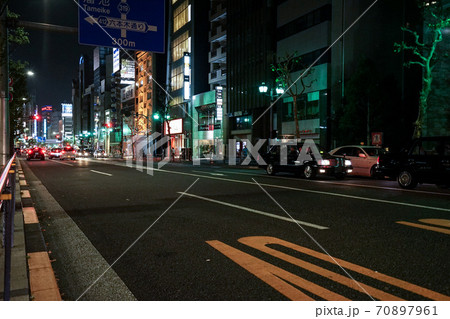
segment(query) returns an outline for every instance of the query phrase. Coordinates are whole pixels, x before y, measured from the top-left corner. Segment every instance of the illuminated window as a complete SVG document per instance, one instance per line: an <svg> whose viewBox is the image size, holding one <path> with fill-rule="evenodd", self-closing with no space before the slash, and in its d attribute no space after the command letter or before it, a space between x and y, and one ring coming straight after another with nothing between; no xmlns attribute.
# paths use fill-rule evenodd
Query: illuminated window
<svg viewBox="0 0 450 319"><path fill-rule="evenodd" d="M173 24L174 28L173 32L175 32L185 25L187 23L190 21L190 5L188 4L188 0L185 0L183 3L174 10L174 22Z"/></svg>
<svg viewBox="0 0 450 319"><path fill-rule="evenodd" d="M185 32L180 36L173 41L172 44L172 61L175 61L182 58L184 54L184 52L190 52L190 38L188 32Z"/></svg>
<svg viewBox="0 0 450 319"><path fill-rule="evenodd" d="M184 102L183 98L182 96L178 96L176 97L175 97L170 101L170 105L173 106L178 105Z"/></svg>
<svg viewBox="0 0 450 319"><path fill-rule="evenodd" d="M172 69L171 77L171 81L172 91L174 91L182 88L184 84L183 82L184 80L183 66L182 66Z"/></svg>

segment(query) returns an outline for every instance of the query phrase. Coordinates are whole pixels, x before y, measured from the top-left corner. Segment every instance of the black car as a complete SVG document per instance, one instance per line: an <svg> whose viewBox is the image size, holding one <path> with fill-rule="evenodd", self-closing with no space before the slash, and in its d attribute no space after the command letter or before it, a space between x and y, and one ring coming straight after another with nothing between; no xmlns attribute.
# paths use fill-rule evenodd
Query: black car
<svg viewBox="0 0 450 319"><path fill-rule="evenodd" d="M45 150L41 148L35 147L36 148L29 149L27 152L27 161L29 161L32 159L46 160L45 159Z"/></svg>
<svg viewBox="0 0 450 319"><path fill-rule="evenodd" d="M299 142L297 145L288 145L286 150L282 150L281 145L273 145L266 154L262 155L262 157L266 163L266 165L258 165L262 168L266 170L267 174L272 175L276 174L278 172L290 172L308 179L312 179L319 175L328 176L333 176L338 179L342 179L346 177L347 173L350 173L352 169L351 162L343 158L339 158L331 155L319 148L316 148L316 152L309 146ZM303 152L301 150L305 148Z"/></svg>
<svg viewBox="0 0 450 319"><path fill-rule="evenodd" d="M379 156L376 173L381 176L396 179L401 187L407 189L412 189L416 187L418 183L430 183L450 187L450 137L423 137L412 142L410 146L397 153L393 153Z"/></svg>

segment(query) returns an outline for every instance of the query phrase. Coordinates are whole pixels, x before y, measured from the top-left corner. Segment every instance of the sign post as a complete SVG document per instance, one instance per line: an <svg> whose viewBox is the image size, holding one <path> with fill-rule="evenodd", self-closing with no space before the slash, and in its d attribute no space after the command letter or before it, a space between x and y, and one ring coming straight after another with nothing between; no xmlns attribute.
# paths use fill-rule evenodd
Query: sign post
<svg viewBox="0 0 450 319"><path fill-rule="evenodd" d="M165 0L86 0L79 3L79 43L89 45L109 47L120 47L125 49L164 53Z"/></svg>

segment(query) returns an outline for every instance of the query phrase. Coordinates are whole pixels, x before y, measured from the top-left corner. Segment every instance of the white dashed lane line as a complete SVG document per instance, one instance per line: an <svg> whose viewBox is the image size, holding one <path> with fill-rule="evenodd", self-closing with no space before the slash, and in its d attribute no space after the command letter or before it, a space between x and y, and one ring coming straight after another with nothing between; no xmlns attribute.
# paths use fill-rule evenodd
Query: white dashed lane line
<svg viewBox="0 0 450 319"><path fill-rule="evenodd" d="M109 176L114 176L111 174L107 173L94 170L89 170L92 172L98 174Z"/></svg>

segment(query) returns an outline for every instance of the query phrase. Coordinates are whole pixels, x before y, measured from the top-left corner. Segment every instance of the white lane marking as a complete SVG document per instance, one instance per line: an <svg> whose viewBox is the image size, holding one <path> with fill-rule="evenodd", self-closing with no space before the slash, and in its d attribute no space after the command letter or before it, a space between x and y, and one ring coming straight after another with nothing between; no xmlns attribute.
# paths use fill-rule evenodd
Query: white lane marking
<svg viewBox="0 0 450 319"><path fill-rule="evenodd" d="M441 195L450 196L450 193L433 192L429 191L414 190L410 190L406 189L389 187L377 186L358 184L341 183L337 182L319 181L313 181L309 180L309 182L313 182L327 184L342 185L344 186L361 187L388 190L406 192L418 193L425 194Z"/></svg>
<svg viewBox="0 0 450 319"><path fill-rule="evenodd" d="M347 186L356 187L367 188L380 189L396 191L407 192L426 194L441 195L450 196L450 193L438 192L425 191L419 190L410 190L406 189L389 187L379 186L360 184L356 184L337 182L327 181L313 180L301 179L293 177L272 176L265 174L255 174L236 172L228 172L226 173L233 174L252 176L259 176L265 178L277 179L281 179L295 181L326 184L335 185ZM224 172L226 171L220 170L216 170L219 172Z"/></svg>
<svg viewBox="0 0 450 319"><path fill-rule="evenodd" d="M349 198L367 201L386 203L396 205L434 210L448 212L450 212L450 209L438 207L419 205L401 202L397 202L385 200L376 199L372 198L366 198L358 196L346 195L344 194L319 191L290 187L286 186L270 184L260 183L260 185L275 188L285 189L289 190L305 192L320 194L339 197ZM154 171L166 173L183 175L213 179L231 182L238 183L255 185L253 182L237 180L204 175L195 174L183 172L166 170L160 169L154 169ZM113 165L125 167L129 167L124 164L120 163L109 163ZM448 194L435 193L441 195L446 195ZM416 191L421 193L421 191Z"/></svg>
<svg viewBox="0 0 450 319"><path fill-rule="evenodd" d="M304 192L323 195L339 197L355 199L359 200L377 202L390 204L411 207L442 211L446 212L450 212L450 209L421 205L407 203L401 202L397 202L372 198L368 198L357 196L329 192L298 188L291 187L279 185L260 183L260 185L275 188ZM247 181L243 181L217 177L202 175L181 172L177 172L160 169L156 171L174 174L187 175L189 176L200 177L238 183L255 185L254 183Z"/></svg>
<svg viewBox="0 0 450 319"><path fill-rule="evenodd" d="M51 159L53 160L49 160L55 163L64 164L62 165L73 166L71 167L75 166L73 164L65 163L61 162L61 160L55 160Z"/></svg>
<svg viewBox="0 0 450 319"><path fill-rule="evenodd" d="M265 216L289 222L296 223L306 226L312 227L320 230L329 229L328 227L318 225L302 221L273 214L245 207L233 204L212 199L192 194L180 192L177 193L182 194L186 196L191 197L210 202L238 209Z"/></svg>
<svg viewBox="0 0 450 319"><path fill-rule="evenodd" d="M196 173L209 174L215 176L225 176L225 174L219 173L210 172L204 171L200 171L192 170L192 172Z"/></svg>
<svg viewBox="0 0 450 319"><path fill-rule="evenodd" d="M107 173L94 170L90 170L91 172L104 175L109 176L114 176L111 174Z"/></svg>
<svg viewBox="0 0 450 319"><path fill-rule="evenodd" d="M220 172L228 174L244 175L249 176L264 176L261 174L257 174L245 173L239 172L227 171L221 170L217 170L215 171Z"/></svg>

